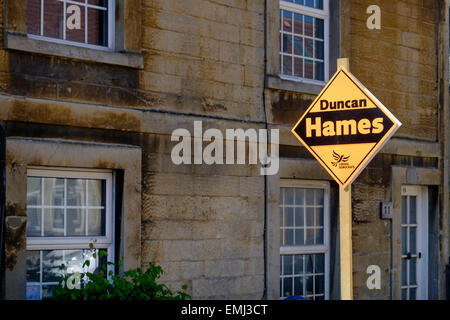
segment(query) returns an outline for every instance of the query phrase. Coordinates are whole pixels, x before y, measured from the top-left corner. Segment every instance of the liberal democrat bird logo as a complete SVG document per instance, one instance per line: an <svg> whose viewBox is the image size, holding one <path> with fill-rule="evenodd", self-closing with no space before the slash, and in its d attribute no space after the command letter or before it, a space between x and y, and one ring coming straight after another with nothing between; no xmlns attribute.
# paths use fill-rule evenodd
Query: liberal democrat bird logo
<svg viewBox="0 0 450 320"><path fill-rule="evenodd" d="M340 155L334 151L333 152L333 158L337 161L335 162L331 162L331 164L335 167L336 167L341 163L345 163L349 161L350 156L346 156L346 158L344 155Z"/></svg>

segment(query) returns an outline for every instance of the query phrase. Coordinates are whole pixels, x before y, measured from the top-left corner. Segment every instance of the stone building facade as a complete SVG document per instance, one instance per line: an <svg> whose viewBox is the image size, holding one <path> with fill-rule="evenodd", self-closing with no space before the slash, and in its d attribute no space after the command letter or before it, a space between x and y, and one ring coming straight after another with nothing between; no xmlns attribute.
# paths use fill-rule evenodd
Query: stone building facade
<svg viewBox="0 0 450 320"><path fill-rule="evenodd" d="M51 292L55 263L84 256L89 243L108 250L110 259L121 259L126 269L157 263L165 270L162 280L177 291L185 283L193 299L276 299L296 294L315 299L339 299L339 187L289 131L336 70L336 59L343 56L350 59L350 71L404 124L352 185L353 255L354 299L445 299L445 268L449 255L449 126L448 70L449 2L442 0L289 0L121 0L91 1L79 5L81 15L66 10L72 4L61 0L61 19L78 19L89 41L89 21L108 38L103 44L67 38L69 24L63 23L59 33L46 33L46 2L59 2L55 0L2 1L0 20L3 27L0 52L0 119L6 138L5 232L3 289L5 299L43 298ZM179 138L171 134L180 127L194 134L194 121L201 121L203 132L209 129L279 130L279 173L263 177L260 162L243 164L174 164L170 155ZM367 28L368 6L377 5L381 11L381 29ZM380 266L381 287L373 290L367 289L368 266ZM393 219L380 219L380 202L393 202Z"/></svg>

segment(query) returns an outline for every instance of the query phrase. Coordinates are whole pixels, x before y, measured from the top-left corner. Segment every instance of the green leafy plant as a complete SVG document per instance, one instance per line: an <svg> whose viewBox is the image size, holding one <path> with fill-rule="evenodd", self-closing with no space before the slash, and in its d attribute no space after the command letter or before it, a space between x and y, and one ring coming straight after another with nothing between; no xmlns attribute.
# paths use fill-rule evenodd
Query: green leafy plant
<svg viewBox="0 0 450 320"><path fill-rule="evenodd" d="M165 284L158 284L157 281L163 273L163 269L151 262L145 271L139 268L126 271L123 276L117 275L111 270L108 272L108 266L114 267L116 263L110 262L103 263L100 269L97 273L88 272L80 273L79 278L74 277L66 272L59 280L59 284L53 289L51 300L184 300L191 299L190 295L186 293L187 285L182 286L182 291L178 291L175 295ZM101 250L97 253L99 258L105 257L108 252ZM90 261L86 260L83 264L83 268L90 265ZM59 268L64 271L68 268L63 264ZM85 285L77 285L77 280ZM121 261L118 261L118 267L122 265ZM96 252L92 255L97 258Z"/></svg>

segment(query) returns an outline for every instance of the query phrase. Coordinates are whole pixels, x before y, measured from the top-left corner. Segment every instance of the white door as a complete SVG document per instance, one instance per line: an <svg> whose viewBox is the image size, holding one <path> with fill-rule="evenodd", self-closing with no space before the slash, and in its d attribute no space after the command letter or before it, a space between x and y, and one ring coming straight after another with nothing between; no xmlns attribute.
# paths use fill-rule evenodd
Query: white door
<svg viewBox="0 0 450 320"><path fill-rule="evenodd" d="M428 195L426 187L416 186L402 186L401 245L401 294L402 300L423 300L428 298L428 267L427 263L428 259Z"/></svg>

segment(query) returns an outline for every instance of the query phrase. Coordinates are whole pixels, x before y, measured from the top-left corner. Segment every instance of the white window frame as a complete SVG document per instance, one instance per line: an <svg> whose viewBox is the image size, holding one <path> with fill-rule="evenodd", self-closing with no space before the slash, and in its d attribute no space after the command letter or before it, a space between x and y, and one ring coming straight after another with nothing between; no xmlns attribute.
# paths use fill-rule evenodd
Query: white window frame
<svg viewBox="0 0 450 320"><path fill-rule="evenodd" d="M330 19L329 0L323 0L323 10L309 7L280 0L279 10L287 10L292 12L317 18L325 20L324 21L324 81L320 81L306 78L282 74L282 70L283 66L280 64L279 75L280 79L288 80L296 82L320 85L322 86L328 82L329 78L329 62L330 58L329 47L329 29ZM279 25L278 27L280 30L278 31L280 48L279 53L278 59L283 53L283 49L281 45L281 36L283 33Z"/></svg>
<svg viewBox="0 0 450 320"><path fill-rule="evenodd" d="M416 274L417 286L403 286L401 283L402 276L400 276L400 282L401 290L404 289L418 287L417 294L417 300L423 300L428 299L428 275L429 271L428 264L428 220L429 216L428 205L428 190L426 186L402 185L402 196L416 196L417 203L416 214L417 224L405 224L401 223L401 227L413 226L417 228L416 240L417 244L416 248L417 254L412 254L413 257L417 258L417 265ZM421 254L421 258L418 258L419 251ZM407 276L409 283L409 273ZM402 258L405 257L402 252ZM407 236L409 240L409 232Z"/></svg>
<svg viewBox="0 0 450 320"><path fill-rule="evenodd" d="M43 36L44 16L44 2L45 1L41 0L40 35L31 34L27 34L28 37L32 39L45 41L68 45L76 46L98 50L109 51L115 51L115 0L108 0L108 37L107 46L92 45L92 44L77 42L75 41L65 40L66 36L66 24L67 20L66 16L67 12L66 5L69 4L73 4L85 7L86 8L95 8L99 9L99 6L89 4L87 0L83 3L73 1L69 0L57 0L63 2L63 39L59 39L50 37ZM87 42L86 38L88 30L88 20L87 18L88 10L85 10L85 42Z"/></svg>
<svg viewBox="0 0 450 320"><path fill-rule="evenodd" d="M324 278L325 287L324 292L324 299L329 300L330 267L330 206L330 186L329 182L325 181L293 180L295 179L280 179L280 188L299 188L324 189L324 245L294 246L283 246L280 243L280 256L285 255L323 254L325 255Z"/></svg>
<svg viewBox="0 0 450 320"><path fill-rule="evenodd" d="M106 180L105 219L105 236L88 236L66 237L27 237L27 250L48 250L65 249L69 250L74 249L88 249L91 242L95 248L108 248L108 260L114 261L114 253L112 249L114 245L114 232L113 185L113 172L105 170L91 170L85 169L81 170L75 169L53 169L31 168L27 168L27 177L31 177L66 178L95 179L99 179Z"/></svg>

